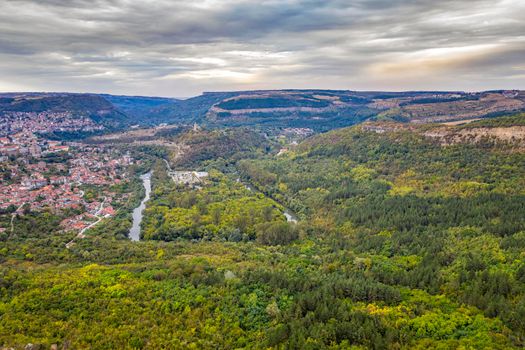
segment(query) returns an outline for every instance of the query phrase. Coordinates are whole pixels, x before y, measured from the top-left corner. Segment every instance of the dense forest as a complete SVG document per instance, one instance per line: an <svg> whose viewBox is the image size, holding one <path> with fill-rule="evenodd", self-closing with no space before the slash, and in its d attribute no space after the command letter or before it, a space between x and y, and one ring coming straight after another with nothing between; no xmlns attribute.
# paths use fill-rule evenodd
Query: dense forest
<svg viewBox="0 0 525 350"><path fill-rule="evenodd" d="M512 349L525 347L525 153L510 144L489 139L480 142L445 145L423 134L434 126L424 126L388 131L357 126L314 136L279 153L279 142L247 130L185 131L173 139L190 146L184 155L153 147L134 147L132 155L146 160L144 167L132 169L133 180L114 191L131 194L129 203L119 208L120 214L93 229L70 250L63 247L73 234L56 231L58 218L52 213L30 213L15 220L17 236L0 236L0 346L23 348L28 342L43 349L55 344L64 349ZM130 242L125 235L131 224L129 212L144 195L137 176L152 168L152 195L144 213L141 242ZM190 186L173 182L165 162L176 168L209 172L201 184ZM523 126L524 115L478 122L475 127ZM298 222L286 221L286 207L298 217Z"/></svg>

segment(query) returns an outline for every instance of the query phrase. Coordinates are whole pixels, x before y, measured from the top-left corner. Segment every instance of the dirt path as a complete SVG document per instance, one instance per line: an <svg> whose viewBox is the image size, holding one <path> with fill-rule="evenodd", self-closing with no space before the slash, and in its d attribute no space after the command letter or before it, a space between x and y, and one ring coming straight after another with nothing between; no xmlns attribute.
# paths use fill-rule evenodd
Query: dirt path
<svg viewBox="0 0 525 350"><path fill-rule="evenodd" d="M25 202L24 202L12 213L11 218L10 224L11 226L11 234L15 233L14 232L14 220L16 216L18 211L27 203Z"/></svg>

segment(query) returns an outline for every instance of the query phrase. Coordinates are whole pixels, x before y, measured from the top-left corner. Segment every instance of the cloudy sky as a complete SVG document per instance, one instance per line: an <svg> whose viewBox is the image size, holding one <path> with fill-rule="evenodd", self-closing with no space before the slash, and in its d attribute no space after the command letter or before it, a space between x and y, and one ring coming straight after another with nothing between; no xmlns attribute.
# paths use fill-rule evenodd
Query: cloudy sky
<svg viewBox="0 0 525 350"><path fill-rule="evenodd" d="M0 0L0 91L61 91L170 96L193 96L205 91L288 88L321 88L363 90L454 90L525 89L525 1L517 0L184 0Z"/></svg>

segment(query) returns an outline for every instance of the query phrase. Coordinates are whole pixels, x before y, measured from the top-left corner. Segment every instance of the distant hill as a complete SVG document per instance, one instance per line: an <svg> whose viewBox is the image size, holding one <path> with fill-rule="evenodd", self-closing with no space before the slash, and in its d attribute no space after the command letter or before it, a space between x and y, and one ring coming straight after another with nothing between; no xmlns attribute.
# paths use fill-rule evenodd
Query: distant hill
<svg viewBox="0 0 525 350"><path fill-rule="evenodd" d="M417 123L453 121L494 116L525 110L525 91L494 91L473 93L425 91L421 92L368 92L329 90L271 90L267 91L211 92L185 100L164 101L150 108L143 109L147 120L156 120L170 123L175 122L196 122L219 126L247 126L256 125L274 127L309 127L318 131L323 131L355 124L371 118L378 119Z"/></svg>
<svg viewBox="0 0 525 350"><path fill-rule="evenodd" d="M102 133L108 130L117 130L129 126L130 120L127 115L115 107L115 105L99 95L85 94L50 93L20 93L16 94L0 94L0 135L7 135L26 130L47 135L53 138L77 138L96 133Z"/></svg>
<svg viewBox="0 0 525 350"><path fill-rule="evenodd" d="M45 94L39 95L25 95L4 96L0 97L0 111L33 112L72 112L86 114L102 114L106 112L112 112L116 110L115 106L101 96L88 94L77 94L49 95Z"/></svg>
<svg viewBox="0 0 525 350"><path fill-rule="evenodd" d="M114 105L114 107L126 115L130 124L158 124L166 121L162 115L158 115L152 111L162 106L178 103L179 100L172 98L155 97L135 96L111 95L107 94L99 95Z"/></svg>
<svg viewBox="0 0 525 350"><path fill-rule="evenodd" d="M157 106L150 110L148 117L161 118L166 122L179 122L202 122L206 120L206 115L212 106L219 103L223 100L236 95L238 93L232 92L214 92L210 93L205 93L199 96L198 96L183 100L178 100L171 103Z"/></svg>
<svg viewBox="0 0 525 350"><path fill-rule="evenodd" d="M12 112L29 113L68 113L70 118L89 118L97 125L107 129L125 128L137 124L148 126L164 123L173 124L205 124L213 127L234 126L258 126L264 128L282 128L291 127L310 128L319 132L352 125L368 120L380 120L413 123L450 122L498 116L525 110L525 91L492 91L471 93L427 91L411 92L376 92L339 90L265 90L259 91L208 92L190 99L178 99L174 98L97 94L39 93L8 93L0 94L0 118Z"/></svg>

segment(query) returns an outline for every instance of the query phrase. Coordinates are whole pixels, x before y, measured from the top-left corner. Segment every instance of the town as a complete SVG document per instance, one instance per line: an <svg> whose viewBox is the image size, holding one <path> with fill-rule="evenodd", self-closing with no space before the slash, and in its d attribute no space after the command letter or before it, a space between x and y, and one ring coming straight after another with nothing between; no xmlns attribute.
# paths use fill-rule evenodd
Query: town
<svg viewBox="0 0 525 350"><path fill-rule="evenodd" d="M23 131L0 138L0 175L2 179L0 186L0 214L10 214L14 217L32 211L50 210L54 212L67 213L61 224L65 231L76 231L82 233L100 219L116 215L114 205L127 199L127 194L116 196L110 189L112 185L117 185L128 179L127 167L134 162L129 155L114 149L74 142L53 141L40 137L29 131ZM11 227L0 227L0 232L8 232L14 228L11 221Z"/></svg>
<svg viewBox="0 0 525 350"><path fill-rule="evenodd" d="M87 117L78 117L73 118L71 112L3 112L2 117L3 122L0 125L0 135L6 136L12 134L25 130L30 130L36 133L49 133L57 131L61 132L84 131L88 132L91 131L103 130L104 127L96 124L93 120Z"/></svg>

